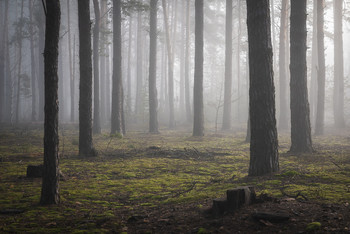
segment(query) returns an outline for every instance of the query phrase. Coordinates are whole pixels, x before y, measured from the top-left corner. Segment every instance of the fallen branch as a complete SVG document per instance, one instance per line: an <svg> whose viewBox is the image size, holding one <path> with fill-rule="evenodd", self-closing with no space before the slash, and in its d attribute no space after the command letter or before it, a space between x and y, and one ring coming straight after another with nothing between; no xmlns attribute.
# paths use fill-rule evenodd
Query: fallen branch
<svg viewBox="0 0 350 234"><path fill-rule="evenodd" d="M299 191L296 195L292 196L294 195L290 195L288 194L283 190L286 188L281 188L280 190L283 196L284 196L296 199L299 197L301 197L305 200L303 201L308 201L308 198Z"/></svg>

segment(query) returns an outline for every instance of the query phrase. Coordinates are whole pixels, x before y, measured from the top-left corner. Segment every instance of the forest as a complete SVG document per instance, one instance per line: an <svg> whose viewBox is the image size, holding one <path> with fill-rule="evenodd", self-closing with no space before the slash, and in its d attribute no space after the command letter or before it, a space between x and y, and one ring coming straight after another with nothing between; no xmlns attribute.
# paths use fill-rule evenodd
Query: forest
<svg viewBox="0 0 350 234"><path fill-rule="evenodd" d="M350 228L350 68L350 0L70 0L0 0L0 233L258 233L350 233Z"/></svg>

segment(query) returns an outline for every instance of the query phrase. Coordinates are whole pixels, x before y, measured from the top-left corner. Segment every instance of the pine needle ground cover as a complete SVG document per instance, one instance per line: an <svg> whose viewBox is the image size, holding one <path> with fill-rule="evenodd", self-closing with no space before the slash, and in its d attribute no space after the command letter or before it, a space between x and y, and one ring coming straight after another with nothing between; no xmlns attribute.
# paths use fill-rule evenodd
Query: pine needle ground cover
<svg viewBox="0 0 350 234"><path fill-rule="evenodd" d="M39 206L41 178L26 178L26 169L28 165L37 165L42 163L43 147L43 129L37 126L23 126L19 127L1 126L0 141L0 216L0 232L31 232L35 233L58 232L123 232L127 233L202 232L222 232L231 230L252 231L256 228L268 232L279 230L294 232L305 231L308 223L321 222L320 231L347 231L350 227L349 213L350 189L350 139L345 134L336 136L325 135L314 139L315 153L296 155L288 153L290 144L288 134L282 134L279 138L280 150L280 172L274 175L262 177L247 177L249 161L249 144L244 142L245 136L243 132L219 133L209 132L203 137L192 137L190 132L161 130L161 134L151 134L140 132L132 132L123 137L116 135L111 136L106 132L94 137L94 145L100 154L96 157L90 158L78 157L78 134L75 126L67 126L60 127L60 169L63 175L60 185L61 204L54 206ZM244 208L241 212L219 219L209 216L205 210L211 205L212 199L224 196L227 189L231 189L242 185L254 185L258 194L266 194L280 201ZM295 218L286 224L266 224L254 221L249 218L250 212L262 206L271 209L280 209L289 211ZM302 199L285 199L294 197Z"/></svg>

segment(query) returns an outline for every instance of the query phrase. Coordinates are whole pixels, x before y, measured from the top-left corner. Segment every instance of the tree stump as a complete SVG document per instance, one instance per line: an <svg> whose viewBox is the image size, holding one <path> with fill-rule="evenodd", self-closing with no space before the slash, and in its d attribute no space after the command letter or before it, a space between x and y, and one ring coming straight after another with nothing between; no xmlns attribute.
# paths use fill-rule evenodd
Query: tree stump
<svg viewBox="0 0 350 234"><path fill-rule="evenodd" d="M218 198L220 199L215 199L213 200L213 204L212 209L214 216L218 216L224 214L226 212L227 208L227 200L222 198Z"/></svg>
<svg viewBox="0 0 350 234"><path fill-rule="evenodd" d="M27 172L26 176L29 178L41 178L43 174L43 166L42 164L40 165L29 165L27 168Z"/></svg>

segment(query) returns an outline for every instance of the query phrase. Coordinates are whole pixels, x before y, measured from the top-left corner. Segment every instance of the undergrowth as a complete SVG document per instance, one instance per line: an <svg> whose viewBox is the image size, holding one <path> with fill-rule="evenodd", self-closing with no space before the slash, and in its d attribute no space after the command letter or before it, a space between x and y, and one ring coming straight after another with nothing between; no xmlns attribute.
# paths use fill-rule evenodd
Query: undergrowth
<svg viewBox="0 0 350 234"><path fill-rule="evenodd" d="M210 133L200 138L193 138L189 132L164 131L157 135L138 132L132 132L123 137L110 136L107 132L94 137L94 145L100 156L93 158L78 158L77 131L66 129L60 131L60 168L65 178L60 183L60 191L61 203L56 206L39 206L41 179L29 179L25 177L27 166L42 163L43 149L42 145L43 133L40 128L14 128L2 126L0 136L0 210L9 209L18 209L22 213L15 215L0 215L0 232L78 232L90 231L107 232L114 231L119 232L123 230L125 215L132 215L144 209L170 204L191 203L223 196L226 190L242 185L254 185L259 193L267 193L274 196L302 194L305 199L326 203L335 203L348 202L350 198L350 144L347 137L319 137L314 140L315 153L298 155L288 153L289 142L287 134L280 136L280 172L274 175L259 177L247 177L249 161L249 144L244 143L244 134Z"/></svg>

